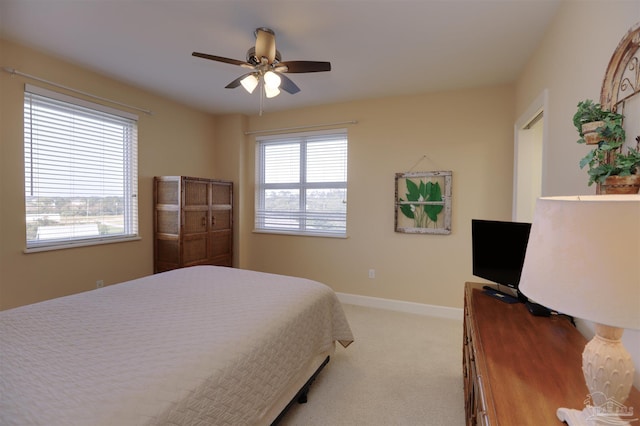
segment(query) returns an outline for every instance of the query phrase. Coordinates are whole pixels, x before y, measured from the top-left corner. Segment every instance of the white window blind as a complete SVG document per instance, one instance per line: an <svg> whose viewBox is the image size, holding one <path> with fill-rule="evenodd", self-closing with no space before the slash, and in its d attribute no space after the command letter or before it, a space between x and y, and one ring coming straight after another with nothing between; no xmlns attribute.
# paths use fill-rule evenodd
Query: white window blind
<svg viewBox="0 0 640 426"><path fill-rule="evenodd" d="M24 99L24 136L26 235L27 249L45 249L110 242L138 237L137 168L137 116L26 84Z"/></svg>
<svg viewBox="0 0 640 426"><path fill-rule="evenodd" d="M257 138L257 173L255 227L255 231L341 237L346 236L348 139L346 130L341 129L336 131L314 132L262 137Z"/></svg>

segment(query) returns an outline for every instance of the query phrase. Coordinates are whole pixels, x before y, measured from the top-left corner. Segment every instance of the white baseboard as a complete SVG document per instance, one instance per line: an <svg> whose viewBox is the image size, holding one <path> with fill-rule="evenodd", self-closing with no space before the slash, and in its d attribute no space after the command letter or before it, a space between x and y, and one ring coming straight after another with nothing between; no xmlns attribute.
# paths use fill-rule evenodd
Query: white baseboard
<svg viewBox="0 0 640 426"><path fill-rule="evenodd" d="M462 321L463 317L463 309L432 305L403 301L365 296L343 293L336 293L341 303L377 308L397 311L431 316L449 319L453 319Z"/></svg>

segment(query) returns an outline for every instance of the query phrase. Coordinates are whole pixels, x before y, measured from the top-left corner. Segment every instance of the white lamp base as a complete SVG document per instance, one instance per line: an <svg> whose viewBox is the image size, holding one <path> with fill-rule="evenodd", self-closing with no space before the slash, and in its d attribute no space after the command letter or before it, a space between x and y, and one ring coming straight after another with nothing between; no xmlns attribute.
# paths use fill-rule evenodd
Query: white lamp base
<svg viewBox="0 0 640 426"><path fill-rule="evenodd" d="M557 416L560 420L565 422L570 426L608 426L612 425L617 426L631 426L630 422L614 414L598 413L592 408L586 408L582 411L574 409L560 408L557 411Z"/></svg>
<svg viewBox="0 0 640 426"><path fill-rule="evenodd" d="M583 410L561 408L557 409L557 417L571 426L626 426L639 419L633 418L633 407L628 408L622 404L627 400L632 384L634 373L633 363L629 354L624 347L621 341L623 329L599 324L595 324L596 335L585 347L582 359L582 367L589 393Z"/></svg>

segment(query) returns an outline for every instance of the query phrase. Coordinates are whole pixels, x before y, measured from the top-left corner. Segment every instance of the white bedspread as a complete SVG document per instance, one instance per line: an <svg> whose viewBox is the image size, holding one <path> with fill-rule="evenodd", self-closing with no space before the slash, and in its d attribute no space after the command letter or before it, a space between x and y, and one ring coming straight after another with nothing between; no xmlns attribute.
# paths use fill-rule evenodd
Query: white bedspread
<svg viewBox="0 0 640 426"><path fill-rule="evenodd" d="M166 425L230 425L259 424L265 421L262 417L282 389L310 358L331 348L336 340L347 346L354 338L334 292L327 286L310 280L214 266L196 266L155 275L100 289L0 312L0 425L80 425L84 426L161 424Z"/></svg>

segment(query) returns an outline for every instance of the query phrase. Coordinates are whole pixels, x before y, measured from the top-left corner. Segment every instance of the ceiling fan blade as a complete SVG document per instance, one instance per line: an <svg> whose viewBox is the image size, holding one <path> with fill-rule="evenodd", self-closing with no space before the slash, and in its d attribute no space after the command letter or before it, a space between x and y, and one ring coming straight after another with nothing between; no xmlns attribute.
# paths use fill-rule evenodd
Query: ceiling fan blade
<svg viewBox="0 0 640 426"><path fill-rule="evenodd" d="M240 66L247 68L254 68L253 65L243 61L218 56L202 53L197 52L193 52L192 55L193 56L202 58L216 61Z"/></svg>
<svg viewBox="0 0 640 426"><path fill-rule="evenodd" d="M280 88L289 93L289 94L293 94L297 93L301 90L300 89L293 81L283 74L278 73L281 79L281 83Z"/></svg>
<svg viewBox="0 0 640 426"><path fill-rule="evenodd" d="M286 61L284 62L278 63L276 69L281 72L296 73L303 73L318 72L331 71L331 62L311 61ZM285 68L286 66L286 70L281 68Z"/></svg>
<svg viewBox="0 0 640 426"><path fill-rule="evenodd" d="M243 79L248 76L253 74L255 73L251 72L242 75L228 84L228 85L224 87L227 88L232 89L238 87Z"/></svg>
<svg viewBox="0 0 640 426"><path fill-rule="evenodd" d="M257 28L255 32L256 37L255 54L259 61L263 57L267 58L269 64L271 64L275 61L276 54L275 33L271 29L265 28Z"/></svg>

